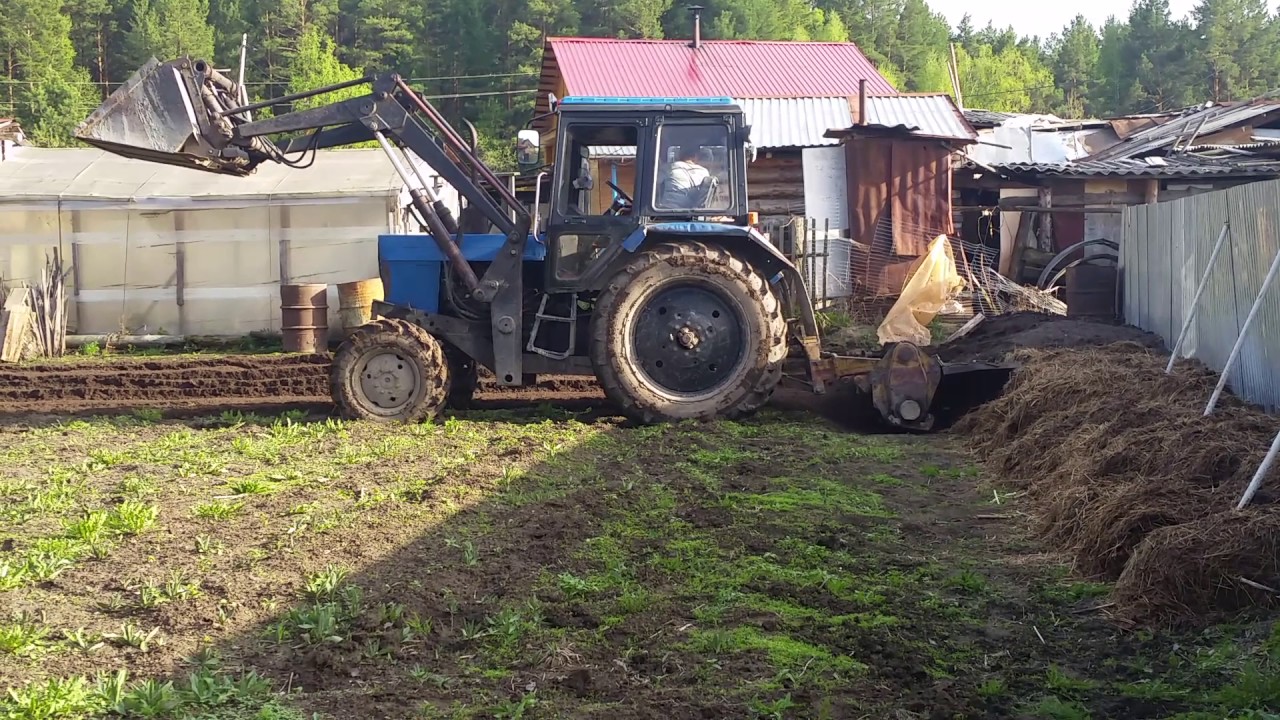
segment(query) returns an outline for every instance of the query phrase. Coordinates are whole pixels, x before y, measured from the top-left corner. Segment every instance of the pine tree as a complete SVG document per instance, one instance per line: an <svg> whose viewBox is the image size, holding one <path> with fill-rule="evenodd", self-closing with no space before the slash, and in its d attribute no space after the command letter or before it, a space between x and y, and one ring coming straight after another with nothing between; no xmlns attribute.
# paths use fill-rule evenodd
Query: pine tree
<svg viewBox="0 0 1280 720"><path fill-rule="evenodd" d="M193 58L212 59L214 50L213 31L208 22L208 0L133 0L133 16L131 26L125 35L124 46L133 66L140 66L153 56L162 62L182 56L189 56Z"/></svg>
<svg viewBox="0 0 1280 720"><path fill-rule="evenodd" d="M1277 22L1271 18L1265 0L1202 0L1193 12L1201 45L1199 56L1204 65L1208 98L1215 101L1241 100L1265 93L1276 80L1277 66L1275 52L1277 39Z"/></svg>
<svg viewBox="0 0 1280 720"><path fill-rule="evenodd" d="M1100 40L1095 30L1083 15L1077 15L1061 34L1051 39L1050 52L1052 56L1055 80L1063 95L1059 113L1068 117L1083 117L1093 110L1094 104L1091 100L1091 91L1094 87L1099 60Z"/></svg>
<svg viewBox="0 0 1280 720"><path fill-rule="evenodd" d="M899 19L897 41L891 55L891 60L904 71L907 78L907 89L913 91L938 90L938 68L942 67L941 77L946 77L945 64L949 58L950 29L944 18L931 10L924 0L905 0Z"/></svg>
<svg viewBox="0 0 1280 720"><path fill-rule="evenodd" d="M97 82L100 93L105 99L108 83L124 79L115 77L111 60L120 54L119 23L117 19L117 9L111 0L68 0L64 5L64 11L71 20L70 38L80 65L88 69L93 81Z"/></svg>
<svg viewBox="0 0 1280 720"><path fill-rule="evenodd" d="M1168 0L1135 0L1130 13L1127 37L1122 57L1134 82L1123 104L1130 112L1149 112L1159 110L1174 110L1195 101L1192 87L1200 84L1192 82L1192 31L1184 22L1175 22L1171 17Z"/></svg>
<svg viewBox="0 0 1280 720"><path fill-rule="evenodd" d="M292 94L358 79L362 76L361 72L346 65L337 58L335 43L322 28L313 26L304 31L292 56L289 68L289 81L287 92ZM366 86L357 85L328 93L299 100L293 103L293 110L302 110L368 94L370 89Z"/></svg>
<svg viewBox="0 0 1280 720"><path fill-rule="evenodd" d="M95 108L97 98L86 69L75 65L75 52L71 37L72 23L58 0L10 0L4 20L0 25L0 82L3 88L0 106L14 113L34 145L62 145L71 143L73 129Z"/></svg>
<svg viewBox="0 0 1280 720"><path fill-rule="evenodd" d="M627 38L663 38L663 18L672 8L674 0L585 0L578 3L583 33L592 36Z"/></svg>

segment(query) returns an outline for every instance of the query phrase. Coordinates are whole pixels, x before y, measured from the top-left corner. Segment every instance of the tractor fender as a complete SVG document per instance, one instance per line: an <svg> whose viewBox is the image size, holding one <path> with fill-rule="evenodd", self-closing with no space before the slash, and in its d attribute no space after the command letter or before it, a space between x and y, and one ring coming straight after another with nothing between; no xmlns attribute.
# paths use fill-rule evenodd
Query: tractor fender
<svg viewBox="0 0 1280 720"><path fill-rule="evenodd" d="M813 305L798 268L763 235L754 228L720 223L695 221L658 223L638 228L623 241L623 249L631 254L655 243L687 239L722 247L748 262L765 275L769 283L777 288L786 315L800 318L805 335L816 337L818 330Z"/></svg>

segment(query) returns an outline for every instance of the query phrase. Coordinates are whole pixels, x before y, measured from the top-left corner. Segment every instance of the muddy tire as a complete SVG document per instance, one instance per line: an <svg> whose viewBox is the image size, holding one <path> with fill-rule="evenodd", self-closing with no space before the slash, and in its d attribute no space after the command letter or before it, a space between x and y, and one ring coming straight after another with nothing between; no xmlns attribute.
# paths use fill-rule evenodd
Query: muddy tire
<svg viewBox="0 0 1280 720"><path fill-rule="evenodd" d="M598 297L591 330L590 355L599 380L608 398L634 420L646 423L691 419L738 418L756 411L769 400L780 379L786 352L786 325L779 300L762 276L744 261L717 247L690 242L663 244L642 253L614 277Z"/></svg>
<svg viewBox="0 0 1280 720"><path fill-rule="evenodd" d="M451 389L450 369L441 343L421 328L404 320L381 318L357 328L341 345L334 357L331 373L331 390L333 399L343 416L349 419L414 423L438 417L444 408Z"/></svg>

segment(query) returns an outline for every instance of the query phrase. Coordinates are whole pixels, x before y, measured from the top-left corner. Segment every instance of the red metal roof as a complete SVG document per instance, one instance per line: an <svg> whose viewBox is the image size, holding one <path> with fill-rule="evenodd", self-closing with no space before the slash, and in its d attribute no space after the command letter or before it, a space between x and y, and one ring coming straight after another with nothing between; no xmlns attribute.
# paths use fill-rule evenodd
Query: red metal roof
<svg viewBox="0 0 1280 720"><path fill-rule="evenodd" d="M897 93L854 43L828 43L708 40L695 51L686 40L626 40L595 38L548 38L544 49L541 88L537 102L539 112L546 112L546 93L553 92L556 78L563 77L569 94L627 97L681 97L784 98L857 96L860 80L867 80L867 93L881 95Z"/></svg>

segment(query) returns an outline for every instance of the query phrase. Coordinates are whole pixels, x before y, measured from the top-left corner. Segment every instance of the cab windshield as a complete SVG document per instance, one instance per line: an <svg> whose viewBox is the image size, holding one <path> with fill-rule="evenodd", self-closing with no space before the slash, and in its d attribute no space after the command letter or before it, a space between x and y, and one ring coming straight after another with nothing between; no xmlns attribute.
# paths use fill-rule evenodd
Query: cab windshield
<svg viewBox="0 0 1280 720"><path fill-rule="evenodd" d="M661 127L658 136L658 151L653 206L658 212L685 212L696 215L727 212L733 205L732 188L728 159L729 134L727 126L704 124L672 124Z"/></svg>

